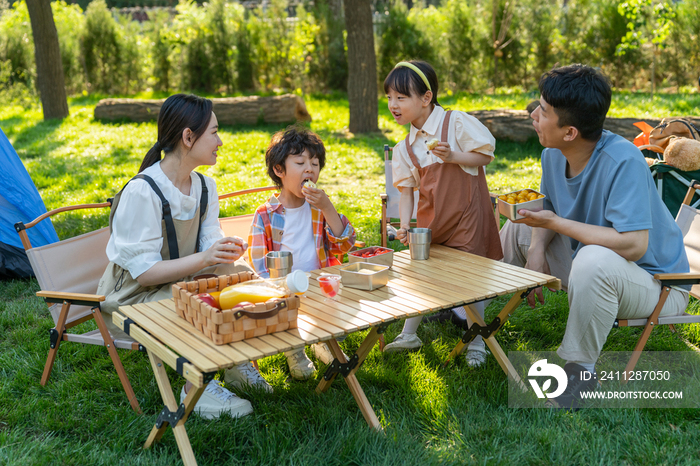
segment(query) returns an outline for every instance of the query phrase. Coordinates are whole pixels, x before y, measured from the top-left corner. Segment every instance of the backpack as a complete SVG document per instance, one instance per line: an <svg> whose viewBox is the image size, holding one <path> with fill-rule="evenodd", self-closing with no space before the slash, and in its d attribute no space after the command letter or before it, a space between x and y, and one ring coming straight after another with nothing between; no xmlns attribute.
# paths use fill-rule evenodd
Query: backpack
<svg viewBox="0 0 700 466"><path fill-rule="evenodd" d="M683 137L691 139L700 140L700 131L690 122L684 119L663 119L660 124L653 128L649 134L649 144L652 145L658 146L662 149L666 149L672 137Z"/></svg>

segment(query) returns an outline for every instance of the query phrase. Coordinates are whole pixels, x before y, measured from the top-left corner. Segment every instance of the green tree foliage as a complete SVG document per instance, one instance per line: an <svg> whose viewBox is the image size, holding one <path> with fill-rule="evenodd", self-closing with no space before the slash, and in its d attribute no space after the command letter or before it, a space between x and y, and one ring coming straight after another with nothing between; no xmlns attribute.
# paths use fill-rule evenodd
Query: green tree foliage
<svg viewBox="0 0 700 466"><path fill-rule="evenodd" d="M653 77L657 85L682 89L695 88L700 70L700 0L494 0L470 0L414 1L410 10L404 0L375 1L376 12L374 21L379 85L397 61L414 58L428 61L436 68L443 92L480 91L497 87L535 89L540 75L553 66L578 62L600 67L618 88L648 89ZM343 15L331 10L334 1L319 0L307 11L303 5L290 12L288 0L272 0L263 7L251 10L232 0L193 1L177 3L176 14L148 11L150 20L140 24L109 9L104 0L92 1L84 14L78 5L59 0L51 3L57 27L68 94L87 92L131 94L147 90L222 93L346 90L348 70ZM0 8L0 92L29 96L34 93L35 73L33 40L26 5L21 0L8 8Z"/></svg>
<svg viewBox="0 0 700 466"><path fill-rule="evenodd" d="M421 59L429 62L433 62L433 50L415 23L410 21L407 8L401 0L395 0L390 5L383 16L382 22L380 26L378 57L378 75L381 82L393 68L397 62L412 59Z"/></svg>

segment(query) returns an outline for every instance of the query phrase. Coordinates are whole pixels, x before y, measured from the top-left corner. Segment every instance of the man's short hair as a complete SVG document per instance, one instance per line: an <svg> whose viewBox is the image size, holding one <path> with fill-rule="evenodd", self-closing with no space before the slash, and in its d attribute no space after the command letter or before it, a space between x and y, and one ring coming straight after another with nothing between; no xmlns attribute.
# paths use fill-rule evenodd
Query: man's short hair
<svg viewBox="0 0 700 466"><path fill-rule="evenodd" d="M317 158L319 161L319 168L323 169L325 162L325 148L322 141L318 135L300 126L295 125L287 127L286 130L275 133L266 152L266 162L268 174L277 187L282 188L282 181L274 172L274 167L281 166L283 173L285 170L285 162L289 155L301 155L306 149L310 158Z"/></svg>
<svg viewBox="0 0 700 466"><path fill-rule="evenodd" d="M578 129L583 139L594 141L598 140L601 136L606 115L610 107L612 90L608 78L601 72L594 68L579 64L575 64L553 69L543 74L539 82L539 88L542 98L553 107L559 119L559 126L572 126Z"/></svg>

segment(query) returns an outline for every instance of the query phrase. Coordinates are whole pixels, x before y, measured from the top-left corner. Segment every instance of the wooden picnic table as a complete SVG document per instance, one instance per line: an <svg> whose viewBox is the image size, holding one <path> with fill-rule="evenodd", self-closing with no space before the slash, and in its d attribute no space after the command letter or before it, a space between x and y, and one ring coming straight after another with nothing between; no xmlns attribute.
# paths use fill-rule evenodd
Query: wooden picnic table
<svg viewBox="0 0 700 466"><path fill-rule="evenodd" d="M506 374L518 382L522 383L494 336L529 291L541 285L559 290L561 282L557 278L442 246L432 245L429 259L422 261L411 260L407 250L395 254L387 285L371 292L344 287L337 299L324 298L316 278L321 272L334 273L346 265L324 268L311 273L310 287L302 299L298 317L298 328L218 346L177 315L173 299L121 307L113 316L114 323L142 344L146 349L165 405L143 448L147 448L162 437L168 425L172 425L184 465L197 465L184 424L208 383L218 371L230 367L322 341L326 342L336 359L328 366L316 391L325 392L339 374L343 376L368 425L380 430L381 426L355 375L361 365L388 325L398 320L463 305L475 323L464 335L451 353L445 364L459 355L475 336L481 335ZM487 325L469 304L513 293L512 297L493 321ZM178 405L165 370L165 363L195 385L187 394L184 404ZM355 354L346 359L336 340L340 336L370 328L369 332Z"/></svg>

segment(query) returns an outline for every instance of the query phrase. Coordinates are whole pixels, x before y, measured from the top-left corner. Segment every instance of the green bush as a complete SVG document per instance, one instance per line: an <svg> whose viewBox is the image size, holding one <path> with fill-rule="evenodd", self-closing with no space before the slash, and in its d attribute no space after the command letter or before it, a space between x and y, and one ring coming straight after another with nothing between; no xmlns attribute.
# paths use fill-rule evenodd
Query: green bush
<svg viewBox="0 0 700 466"><path fill-rule="evenodd" d="M14 8L6 10L0 17L0 60L6 71L3 83L8 86L19 83L32 87L35 77L34 54L33 40L29 16L25 2L15 3Z"/></svg>
<svg viewBox="0 0 700 466"><path fill-rule="evenodd" d="M255 86L254 79L254 66L251 54L250 34L247 25L247 21L244 20L239 29L236 35L237 53L236 59L237 79L237 85L240 90L245 91L253 90Z"/></svg>
<svg viewBox="0 0 700 466"><path fill-rule="evenodd" d="M85 76L83 60L81 52L81 38L84 34L85 22L85 18L82 11L78 5L69 4L61 0L51 3L59 40L61 57L65 81L66 91L69 95L79 93L85 88Z"/></svg>
<svg viewBox="0 0 700 466"><path fill-rule="evenodd" d="M311 84L315 89L324 89L345 91L347 89L348 69L345 39L345 27L341 12L335 12L325 3L319 1L312 11L319 29L313 43L316 52L312 57L309 67L309 73Z"/></svg>
<svg viewBox="0 0 700 466"><path fill-rule="evenodd" d="M121 41L117 23L108 9L104 0L96 0L90 3L85 13L85 31L82 37L81 46L87 80L87 88L88 92L119 93L122 82L122 74L121 70L123 46Z"/></svg>

